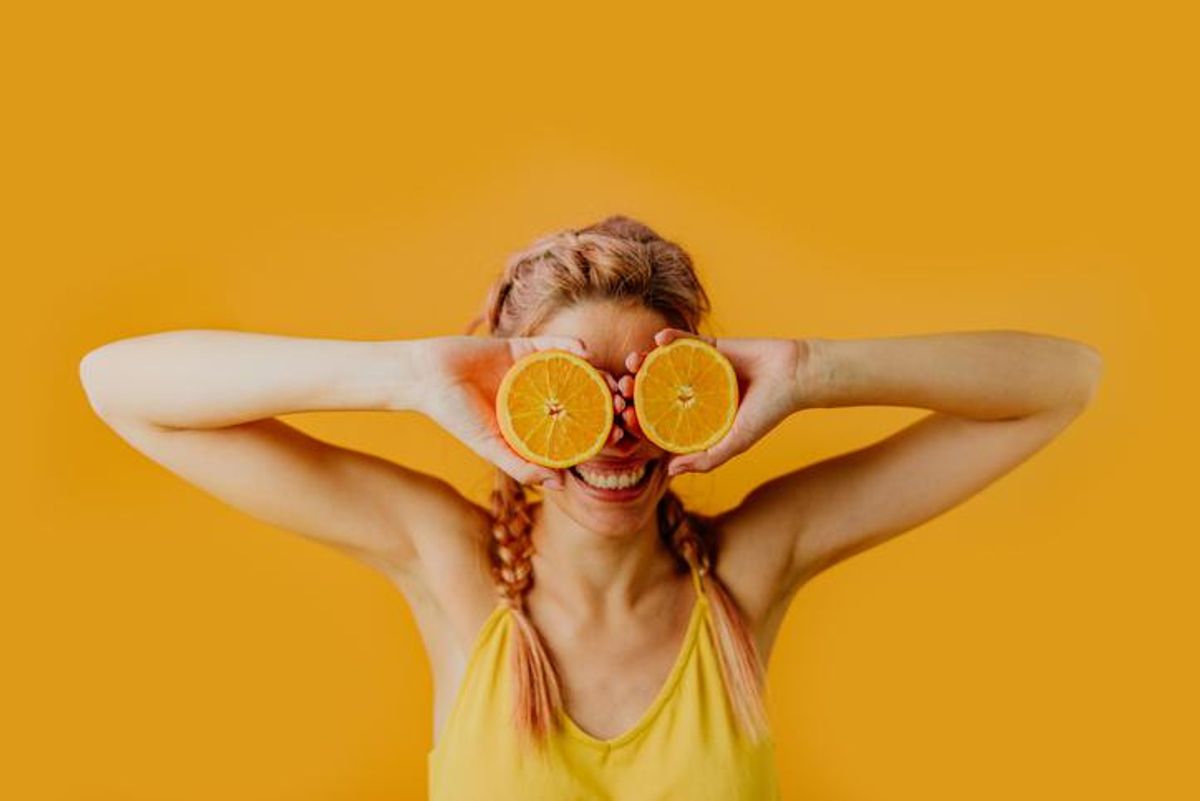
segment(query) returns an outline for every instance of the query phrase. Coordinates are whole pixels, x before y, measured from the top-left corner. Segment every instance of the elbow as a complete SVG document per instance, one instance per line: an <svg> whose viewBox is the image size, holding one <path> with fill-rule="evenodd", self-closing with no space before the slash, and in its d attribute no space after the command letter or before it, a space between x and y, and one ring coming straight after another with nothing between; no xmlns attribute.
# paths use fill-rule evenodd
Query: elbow
<svg viewBox="0 0 1200 801"><path fill-rule="evenodd" d="M1099 350L1085 343L1079 343L1079 356L1078 360L1079 372L1078 389L1076 395L1075 403L1081 411L1091 404L1099 391L1104 371L1104 359Z"/></svg>
<svg viewBox="0 0 1200 801"><path fill-rule="evenodd" d="M85 353L79 363L78 373L81 386L92 410L97 416L106 421L110 419L112 413L110 396L105 390L104 346Z"/></svg>

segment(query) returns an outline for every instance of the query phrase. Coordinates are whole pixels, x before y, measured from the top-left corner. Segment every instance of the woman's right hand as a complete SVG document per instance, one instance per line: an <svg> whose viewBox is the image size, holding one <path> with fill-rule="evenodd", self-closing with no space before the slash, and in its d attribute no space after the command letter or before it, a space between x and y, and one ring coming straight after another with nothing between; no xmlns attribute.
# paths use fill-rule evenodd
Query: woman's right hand
<svg viewBox="0 0 1200 801"><path fill-rule="evenodd" d="M419 385L417 409L432 419L472 450L522 484L539 484L547 488L562 489L565 479L563 472L526 461L510 448L500 432L495 413L495 400L500 384L509 368L520 358L535 351L553 349L566 350L587 359L585 343L575 338L545 336L508 338L468 336L433 337L422 341L422 349L416 365ZM614 394L614 404L619 393L615 379L605 371L601 371ZM621 427L613 425L614 441L622 435Z"/></svg>

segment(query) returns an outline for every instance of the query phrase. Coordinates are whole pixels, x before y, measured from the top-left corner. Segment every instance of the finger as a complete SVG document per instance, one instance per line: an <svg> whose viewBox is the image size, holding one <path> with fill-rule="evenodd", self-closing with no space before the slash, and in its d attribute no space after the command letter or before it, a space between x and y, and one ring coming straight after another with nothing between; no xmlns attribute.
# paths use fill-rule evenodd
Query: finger
<svg viewBox="0 0 1200 801"><path fill-rule="evenodd" d="M540 483L540 487L544 490L548 489L553 490L563 490L565 479L563 470L552 470L553 477L549 479L545 479Z"/></svg>
<svg viewBox="0 0 1200 801"><path fill-rule="evenodd" d="M624 422L625 428L635 435L640 437L642 434L637 418L636 409L633 407L629 407L621 414L621 418Z"/></svg>
<svg viewBox="0 0 1200 801"><path fill-rule="evenodd" d="M645 358L646 351L634 351L627 355L625 359L625 365L628 372L633 374L637 372Z"/></svg>
<svg viewBox="0 0 1200 801"><path fill-rule="evenodd" d="M619 392L618 382L612 375L611 373L605 370L598 370L604 378L610 389L613 393Z"/></svg>
<svg viewBox="0 0 1200 801"><path fill-rule="evenodd" d="M694 472L703 472L695 468L695 459L691 459L685 458L691 455L677 455L669 460L667 467L667 473L668 477L674 477L685 473Z"/></svg>
<svg viewBox="0 0 1200 801"><path fill-rule="evenodd" d="M635 380L632 375L626 374L621 377L618 382L618 389L622 396L627 399L633 399Z"/></svg>
<svg viewBox="0 0 1200 801"><path fill-rule="evenodd" d="M674 476L689 472L706 472L722 464L745 450L748 445L744 437L737 435L727 436L707 450L686 454L680 454L668 464L668 476Z"/></svg>
<svg viewBox="0 0 1200 801"><path fill-rule="evenodd" d="M680 338L695 338L703 340L709 345L716 346L716 340L712 337L680 329L672 328L667 328L661 330L655 334L654 338L657 345L662 346Z"/></svg>
<svg viewBox="0 0 1200 801"><path fill-rule="evenodd" d="M624 429L618 425L613 425L610 431L609 444L616 444L624 435Z"/></svg>
<svg viewBox="0 0 1200 801"><path fill-rule="evenodd" d="M476 450L484 458L496 466L519 483L527 485L540 485L561 488L563 479L559 472L527 461L518 456L503 439L496 435L492 435L481 442Z"/></svg>
<svg viewBox="0 0 1200 801"><path fill-rule="evenodd" d="M553 470L537 465L530 465L530 469L522 469L520 465L511 470L505 470L508 474L527 487L540 487L544 489L563 489L563 475L561 470Z"/></svg>
<svg viewBox="0 0 1200 801"><path fill-rule="evenodd" d="M616 394L613 399L614 411L619 414L620 412L624 411L627 406L627 400L622 394Z"/></svg>
<svg viewBox="0 0 1200 801"><path fill-rule="evenodd" d="M519 358L536 351L560 349L568 351L583 358L588 358L588 353L585 343L580 339L572 337L554 336L536 336L534 337L513 337L511 345L514 356Z"/></svg>
<svg viewBox="0 0 1200 801"><path fill-rule="evenodd" d="M673 477L688 473L706 472L710 468L707 461L701 459L699 455L695 454L681 454L670 461L667 468L668 476ZM700 452L701 455L706 452Z"/></svg>
<svg viewBox="0 0 1200 801"><path fill-rule="evenodd" d="M675 463L673 476L686 472L707 472L724 463L745 449L745 446L735 441L724 441L707 450L685 455Z"/></svg>
<svg viewBox="0 0 1200 801"><path fill-rule="evenodd" d="M697 336L689 332L681 329L673 328L665 328L658 331L654 336L654 340L657 346L664 346L677 339Z"/></svg>
<svg viewBox="0 0 1200 801"><path fill-rule="evenodd" d="M688 472L679 470L675 467L683 455L668 452L662 457L665 461L665 467L668 478L672 478L682 472Z"/></svg>
<svg viewBox="0 0 1200 801"><path fill-rule="evenodd" d="M527 463L512 466L504 471L523 485L538 486L545 488L561 489L563 485L563 480L560 472Z"/></svg>

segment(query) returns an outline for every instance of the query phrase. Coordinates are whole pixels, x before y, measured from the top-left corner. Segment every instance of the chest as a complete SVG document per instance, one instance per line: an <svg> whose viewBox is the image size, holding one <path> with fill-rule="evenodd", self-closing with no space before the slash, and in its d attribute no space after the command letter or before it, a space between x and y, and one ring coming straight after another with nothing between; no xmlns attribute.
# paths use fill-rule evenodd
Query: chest
<svg viewBox="0 0 1200 801"><path fill-rule="evenodd" d="M691 585L681 581L674 600L636 622L605 626L573 623L529 612L555 664L564 698L564 710L583 735L602 741L614 739L639 724L664 695L673 673L685 659L689 626L701 624L695 591ZM477 603L478 610L467 611L465 602L459 615L451 617L433 599L411 587L404 587L417 623L434 678L433 738L436 743L464 682L469 654L479 645L478 634L490 610ZM762 661L766 665L785 610L780 608L758 620L749 621ZM494 611L494 596L486 596Z"/></svg>
<svg viewBox="0 0 1200 801"><path fill-rule="evenodd" d="M637 631L609 632L581 637L549 647L558 665L566 715L583 733L598 740L614 740L642 723L655 707L664 700L673 678L688 657L702 621L698 608L693 614L680 620L669 621L672 625Z"/></svg>

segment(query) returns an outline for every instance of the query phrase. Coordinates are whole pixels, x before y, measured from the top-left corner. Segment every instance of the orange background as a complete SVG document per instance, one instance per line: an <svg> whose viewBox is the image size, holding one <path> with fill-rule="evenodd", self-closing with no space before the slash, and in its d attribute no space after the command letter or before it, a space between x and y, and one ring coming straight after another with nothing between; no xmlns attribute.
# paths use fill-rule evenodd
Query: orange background
<svg viewBox="0 0 1200 801"><path fill-rule="evenodd" d="M1099 347L1108 365L1095 405L1046 450L957 509L821 575L797 595L780 635L768 682L786 798L824 801L1195 798L1197 565L1192 354L1196 267L1195 28L1178 3L913 3L703 7L692 4L510 4L440 9L301 4L38 4L7 13L3 27L5 320L6 519L0 591L4 635L1 797L18 799L192 799L320 801L423 798L432 713L432 679L406 602L381 576L327 548L227 509L132 450L91 413L77 378L84 352L117 338L166 329L212 327L318 337L389 339L456 333L475 312L505 256L538 234L619 211L642 219L691 250L716 304L711 330L720 335L878 337L942 330L1016 328L1077 338ZM681 482L687 500L706 511L732 502L765 477L882 437L924 412L875 406L802 412L726 468ZM417 415L342 412L288 416L307 431L444 475L481 500L491 473L462 446Z"/></svg>

